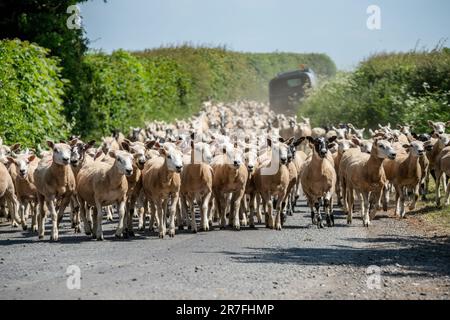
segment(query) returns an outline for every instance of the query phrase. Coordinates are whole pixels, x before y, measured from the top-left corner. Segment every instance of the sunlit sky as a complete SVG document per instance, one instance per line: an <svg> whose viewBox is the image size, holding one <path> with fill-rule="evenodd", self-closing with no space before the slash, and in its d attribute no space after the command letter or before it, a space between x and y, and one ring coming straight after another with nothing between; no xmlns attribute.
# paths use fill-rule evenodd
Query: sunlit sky
<svg viewBox="0 0 450 320"><path fill-rule="evenodd" d="M336 63L340 69L352 69L360 61L373 53L384 51L404 51L416 48L434 48L440 40L450 38L450 1L446 0L272 0L108 0L106 4L101 0L91 0L80 5L84 26L91 42L89 47L109 52L121 48L129 50L138 50L188 42L195 44L224 45L231 49L239 51L258 52L286 51L291 52L318 52L328 54ZM368 30L366 23L369 16L366 11L369 5L378 5L381 10L381 30Z"/></svg>

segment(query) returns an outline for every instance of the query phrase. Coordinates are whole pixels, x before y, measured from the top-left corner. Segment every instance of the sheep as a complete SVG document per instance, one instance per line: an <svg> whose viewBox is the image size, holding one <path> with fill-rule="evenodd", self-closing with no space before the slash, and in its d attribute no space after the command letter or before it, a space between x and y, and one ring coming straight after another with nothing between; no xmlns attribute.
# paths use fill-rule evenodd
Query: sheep
<svg viewBox="0 0 450 320"><path fill-rule="evenodd" d="M248 212L249 224L250 228L255 228L255 224L254 220L255 212L257 217L258 223L262 223L262 218L260 210L260 206L258 205L258 209L256 212L256 202L258 197L256 189L255 180L255 173L260 164L259 163L258 154L257 150L255 146L246 146L244 152L244 163L247 168L248 172L248 177L245 189L245 195L242 200L241 205L242 217L241 224L246 226L246 215ZM247 206L246 196L250 197Z"/></svg>
<svg viewBox="0 0 450 320"><path fill-rule="evenodd" d="M170 237L175 237L175 214L178 203L181 184L181 179L180 174L183 168L183 161L181 152L177 149L175 145L171 143L165 143L161 145L157 142L153 145L158 148L161 156L148 161L144 167L142 174L142 179L143 189L146 197L153 202L156 207L159 218L159 238L164 238L166 231L166 213L169 200L171 200L169 212L170 215L169 220L170 224L168 233Z"/></svg>
<svg viewBox="0 0 450 320"><path fill-rule="evenodd" d="M403 218L405 217L405 210L404 206L405 198L405 194L409 188L414 190L414 198L408 210L414 210L419 196L419 190L422 177L422 169L420 165L420 159L424 154L425 151L423 142L418 141L414 141L409 144L402 146L410 152L405 156L397 156L395 160L388 160L384 161L383 166L387 180L392 183L396 191L396 214ZM382 192L387 193L386 189Z"/></svg>
<svg viewBox="0 0 450 320"><path fill-rule="evenodd" d="M356 129L353 124L350 123L346 126L350 129L348 133L349 136L347 138L351 139L350 135L351 131L353 131L353 135L357 138L361 140L364 139L364 134L365 128L361 129Z"/></svg>
<svg viewBox="0 0 450 320"><path fill-rule="evenodd" d="M145 130L142 129L138 127L130 127L130 134L128 138L130 142L140 142L144 143L146 140Z"/></svg>
<svg viewBox="0 0 450 320"><path fill-rule="evenodd" d="M90 142L86 144L82 142L78 137L70 141L71 149L70 164L76 180L78 174L82 167L94 161L94 158L88 155L87 156L87 151L92 148L93 148L95 144L95 140L91 140ZM81 231L80 226L80 215L79 206L76 194L74 194L71 199L70 204L71 209L71 213L72 228L74 228L75 232L78 233Z"/></svg>
<svg viewBox="0 0 450 320"><path fill-rule="evenodd" d="M107 155L109 154L109 151L113 151L120 150L120 146L116 138L112 137L104 137L103 139L102 137L102 142L100 148L102 149L104 154Z"/></svg>
<svg viewBox="0 0 450 320"><path fill-rule="evenodd" d="M437 140L433 141L434 145L431 151L427 152L427 156L429 160L429 167L431 176L433 177L436 183L436 201L439 197L440 200L440 187L440 180L438 183L438 178L436 172L436 163L439 156L442 150L446 147L450 140L450 134L438 134L434 133ZM441 175L441 178L445 179L445 175ZM446 185L444 182L444 190L446 190Z"/></svg>
<svg viewBox="0 0 450 320"><path fill-rule="evenodd" d="M212 156L208 144L201 142L196 143L191 139L191 159L190 163L185 165L181 175L181 183L180 192L182 205L186 211L186 203L188 203L191 218L191 229L195 234L197 231L197 226L195 218L194 202L195 200L200 207L201 223L201 231L209 231L209 225L208 210L210 199L212 194L213 174L213 168L208 164L211 160Z"/></svg>
<svg viewBox="0 0 450 320"><path fill-rule="evenodd" d="M436 175L438 183L436 186L436 190L440 189L439 188L440 180L440 176L445 173L449 178L450 174L450 146L448 143L447 146L443 149L442 150L436 162ZM446 189L445 201L445 205L450 205L450 182L448 182ZM439 208L440 205L440 195L436 195L436 203Z"/></svg>
<svg viewBox="0 0 450 320"><path fill-rule="evenodd" d="M336 183L335 190L337 197L337 204L338 206L342 206L342 197L340 179L339 173L339 169L340 163L345 152L349 150L351 148L356 148L356 145L351 141L346 139L342 139L342 140L337 141L337 152L333 153L333 155L334 165L337 177L336 178Z"/></svg>
<svg viewBox="0 0 450 320"><path fill-rule="evenodd" d="M436 183L436 192L435 190L436 198L436 204L439 208L441 204L441 198L440 189L441 179L444 186L444 191L446 194L446 199L449 191L447 185L446 175L448 178L448 165L447 167L448 159L448 148L450 145L450 134L439 134L438 137L438 141L434 147L440 150L440 151L434 162L435 177Z"/></svg>
<svg viewBox="0 0 450 320"><path fill-rule="evenodd" d="M301 176L301 184L311 210L311 214L312 222L320 228L324 227L320 210L320 202L323 198L323 205L328 227L334 226L333 203L333 195L337 179L333 160L328 150L328 144L336 140L336 135L327 141L322 137L318 138L306 137L313 151L312 156L305 164Z"/></svg>
<svg viewBox="0 0 450 320"><path fill-rule="evenodd" d="M13 165L11 169L14 171L13 180L20 207L19 208L20 217L23 229L26 230L27 228L26 222L28 205L31 205L32 217L32 231L37 231L36 219L37 217L37 191L34 182L34 172L38 165L40 159L39 159L33 154L26 153L19 155L16 158L8 157L9 162Z"/></svg>
<svg viewBox="0 0 450 320"><path fill-rule="evenodd" d="M292 216L294 212L296 203L300 195L299 192L300 181L300 177L301 169L306 158L306 154L302 151L296 151L296 148L302 143L304 139L296 139L293 137L286 142L285 143L289 146L288 153L288 167L290 179L286 195L288 208L287 213L288 215ZM285 142L282 139L281 142Z"/></svg>
<svg viewBox="0 0 450 320"><path fill-rule="evenodd" d="M432 128L434 133L438 135L444 134L445 132L446 127L450 127L450 121L446 122L447 123L441 122L434 122L429 120L427 123Z"/></svg>
<svg viewBox="0 0 450 320"><path fill-rule="evenodd" d="M124 225L125 217L125 209L127 197L128 185L127 177L133 175L133 157L128 152L118 150L114 151L110 151L108 155L115 161L113 163L100 161L91 163L83 167L78 174L77 179L77 186L76 190L80 205L81 213L86 232L88 235L92 232L93 238L103 242L104 238L102 227L103 213L102 207L117 204L119 215L119 221L115 235L117 238L128 237L127 231ZM86 210L88 206L94 206L94 217L93 226L90 226L86 218Z"/></svg>
<svg viewBox="0 0 450 320"><path fill-rule="evenodd" d="M44 201L51 215L52 221L52 229L51 240L58 241L59 237L58 232L58 225L62 219L65 210L70 201L72 195L75 190L75 178L73 172L70 167L70 155L71 149L69 145L64 143L55 143L51 141L47 141L47 145L53 150L53 155L44 157L40 160L38 166L34 172L34 179L36 188L38 192L39 211L38 218L38 229L39 239L43 239L45 231L44 226L45 211L44 210ZM59 202L60 200L58 213L56 212L55 201Z"/></svg>
<svg viewBox="0 0 450 320"><path fill-rule="evenodd" d="M4 164L0 161L0 199L5 201L14 226L21 223L23 227L26 223L19 217L18 212L18 200L15 193L15 187L12 179L7 169Z"/></svg>
<svg viewBox="0 0 450 320"><path fill-rule="evenodd" d="M223 153L214 158L211 165L214 173L213 178L213 193L217 210L219 214L221 229L226 228L226 217L227 197L231 196L230 215L230 224L232 224L235 230L240 230L240 223L239 216L241 201L244 195L248 176L248 172L244 165L242 152L238 147L237 143L233 144L227 143L221 147Z"/></svg>
<svg viewBox="0 0 450 320"><path fill-rule="evenodd" d="M382 191L386 186L387 179L382 165L385 158L394 160L397 156L395 151L390 142L379 138L375 138L372 150L370 155L363 153L359 150L349 150L343 158L340 165L339 172L341 179L341 185L346 194L344 203L345 209L348 215L347 220L348 224L352 223L353 208L354 200L354 191L360 196L361 202L361 213L363 220L363 225L368 228L371 220L375 215Z"/></svg>
<svg viewBox="0 0 450 320"><path fill-rule="evenodd" d="M293 117L289 117L287 120L287 124L283 124L282 128L280 128L280 132L279 133L282 138L286 140L295 135L297 127L297 117L295 116Z"/></svg>
<svg viewBox="0 0 450 320"><path fill-rule="evenodd" d="M261 196L264 207L268 206L268 211L266 214L266 227L277 230L281 230L282 228L281 214L284 208L284 204L283 201L285 198L290 178L289 171L286 165L288 160L288 151L289 147L284 143L274 141L269 137L266 142L271 150L269 157L266 161L261 161L261 165L255 173L255 182L257 191ZM274 205L271 197L275 197L276 201L275 208L276 212L276 216L274 221L273 213Z"/></svg>

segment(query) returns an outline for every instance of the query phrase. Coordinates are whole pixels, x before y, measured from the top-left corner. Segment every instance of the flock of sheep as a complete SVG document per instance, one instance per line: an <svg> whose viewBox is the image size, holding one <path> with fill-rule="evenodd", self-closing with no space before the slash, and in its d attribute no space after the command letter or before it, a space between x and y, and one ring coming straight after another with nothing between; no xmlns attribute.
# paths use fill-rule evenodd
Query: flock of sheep
<svg viewBox="0 0 450 320"><path fill-rule="evenodd" d="M255 223L265 222L266 227L281 230L286 217L293 214L297 200L303 191L310 207L312 223L321 228L334 226L333 208L335 199L347 215L347 222L352 224L355 196L359 197L363 225L368 227L378 210L388 210L390 193L395 192L396 214L404 218L406 198L413 197L408 210L413 210L419 197L427 194L430 174L436 181L436 203L440 206L440 184L442 180L448 205L450 186L445 178L450 176L450 135L444 132L450 123L429 122L433 134L414 134L409 126L400 126L396 129L386 126L370 132L371 139L364 139L364 129L358 129L348 123L329 128L311 128L309 119L304 118L299 122L297 118L274 114L267 105L248 101L229 104L206 102L198 115L188 120L176 121L171 124L157 121L147 124L145 128L132 128L127 138L117 130L111 136L103 138L99 147L95 148L95 141L84 142L78 137L71 137L68 142L47 142L48 150L28 150L19 145L7 146L0 141L0 217L7 218L14 227L21 225L25 231L30 217L32 232L38 232L39 240L45 236L45 220L48 215L52 221L51 240L58 241L58 228L66 209L70 207L72 227L78 233L83 225L85 233L98 240L103 240L102 224L104 212L110 221L117 211L118 223L115 236L120 238L134 236L133 218L138 217L138 230L145 230L147 222L150 232L156 227L161 239L166 235L175 236L175 228L207 231L217 222L222 229L230 226L237 230L244 226L255 227ZM196 209L200 214L200 226L196 220Z"/></svg>

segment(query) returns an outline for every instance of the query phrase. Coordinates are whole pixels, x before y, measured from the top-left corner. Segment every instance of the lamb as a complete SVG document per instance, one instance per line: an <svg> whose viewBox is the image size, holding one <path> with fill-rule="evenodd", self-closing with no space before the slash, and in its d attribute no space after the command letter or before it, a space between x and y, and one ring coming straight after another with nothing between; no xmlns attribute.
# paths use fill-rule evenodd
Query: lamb
<svg viewBox="0 0 450 320"><path fill-rule="evenodd" d="M379 138L375 138L373 147L370 155L363 153L356 149L347 151L340 164L339 173L341 177L341 185L346 194L344 201L345 210L348 214L347 221L351 225L353 216L354 191L360 196L361 202L361 214L363 218L363 225L368 228L371 220L375 215L382 191L386 186L386 176L382 165L384 160L388 158L392 160L396 159L396 153L389 141Z"/></svg>
<svg viewBox="0 0 450 320"><path fill-rule="evenodd" d="M26 153L19 155L16 158L8 157L9 162L12 164L11 170L14 171L13 179L19 203L20 204L19 211L23 229L26 230L27 228L26 222L28 205L31 205L32 217L32 230L37 232L37 226L36 222L37 214L37 191L34 182L34 172L38 165L40 159L39 159L33 154Z"/></svg>
<svg viewBox="0 0 450 320"><path fill-rule="evenodd" d="M119 215L119 223L115 235L118 238L127 237L128 233L124 226L125 216L125 209L127 197L128 185L127 178L133 174L133 158L128 152L122 151L110 151L108 155L115 161L112 163L99 161L91 163L82 168L78 174L77 179L77 195L80 203L81 215L88 235L93 228L93 237L100 241L104 240L102 227L103 213L102 207L117 204ZM86 211L88 206L94 206L94 225L90 226L86 219Z"/></svg>
<svg viewBox="0 0 450 320"><path fill-rule="evenodd" d="M183 160L181 152L177 149L175 145L171 143L165 143L162 145L156 142L154 146L159 149L161 156L148 161L144 167L142 174L143 189L146 197L153 202L156 207L159 218L159 237L164 238L166 231L166 213L169 200L171 201L169 212L170 215L169 220L169 237L175 237L175 214L178 203L181 184L181 179L180 174L183 168Z"/></svg>
<svg viewBox="0 0 450 320"><path fill-rule="evenodd" d="M212 194L213 174L213 170L208 163L211 159L211 153L208 144L201 142L196 143L191 139L191 160L189 164L185 165L181 175L181 185L180 190L182 207L183 206L186 211L186 203L188 203L190 215L191 226L192 232L197 233L197 226L195 218L194 201L196 201L200 208L201 222L201 231L209 231L209 225L208 210L210 199Z"/></svg>
<svg viewBox="0 0 450 320"><path fill-rule="evenodd" d="M450 140L450 134L434 134L437 139L434 143L433 147L431 151L427 152L427 156L429 161L429 167L431 176L433 177L435 181L437 186L441 183L438 179L436 172L436 163L439 156L442 150L446 147ZM436 188L436 197L440 199L440 188ZM445 175L441 175L441 179L445 179ZM446 189L446 185L444 182L444 190Z"/></svg>
<svg viewBox="0 0 450 320"><path fill-rule="evenodd" d="M58 241L58 225L62 218L65 210L70 201L72 195L75 190L75 178L73 172L70 167L70 155L71 149L69 145L64 143L60 143L56 144L51 141L47 141L47 145L52 149L53 153L51 156L47 156L41 159L37 167L34 172L34 179L36 188L38 192L39 211L38 218L38 229L39 239L43 239L45 231L44 226L45 211L44 210L44 201L51 215L52 221L52 229L51 240ZM59 208L58 213L56 212L55 201L59 203Z"/></svg>
<svg viewBox="0 0 450 320"><path fill-rule="evenodd" d="M414 190L414 198L409 208L410 210L414 210L419 196L419 190L422 177L422 169L420 163L420 159L424 154L425 151L423 142L417 141L410 142L412 143L403 146L410 152L405 156L397 156L395 160L388 160L384 161L383 166L387 180L392 183L396 191L396 209L395 213L401 217L405 217L405 210L404 206L405 198L405 194L409 188L410 189ZM386 189L382 192L387 193Z"/></svg>
<svg viewBox="0 0 450 320"><path fill-rule="evenodd" d="M333 161L328 150L328 143L331 143L338 138L334 136L327 141L323 138L317 138L307 137L313 151L312 157L306 162L301 175L301 184L311 210L311 215L313 224L317 224L320 229L324 227L321 214L320 213L320 202L323 198L323 205L328 227L334 226L333 203L333 195L337 179Z"/></svg>
<svg viewBox="0 0 450 320"><path fill-rule="evenodd" d="M288 160L288 151L289 147L285 144L281 142L276 142L269 138L268 137L267 143L271 150L269 157L266 161L261 161L261 165L255 173L255 182L257 191L261 196L264 208L268 205L268 211L266 214L266 227L278 230L282 229L281 213L284 208L283 199L284 201L290 181L289 171L286 165ZM276 201L275 208L276 212L276 216L274 221L273 213L274 205L271 197L275 197Z"/></svg>
<svg viewBox="0 0 450 320"><path fill-rule="evenodd" d="M226 211L228 195L231 195L230 224L232 224L235 230L240 230L240 224L239 215L241 202L245 192L245 189L248 177L248 172L243 163L243 156L242 152L238 147L237 143L233 144L227 143L222 146L222 154L214 158L211 165L214 173L213 178L213 193L217 209L219 214L221 227L223 230L226 226Z"/></svg>
<svg viewBox="0 0 450 320"><path fill-rule="evenodd" d="M244 163L247 168L248 172L248 177L245 189L245 195L242 200L241 205L241 211L242 215L241 224L246 226L246 214L249 213L248 215L250 228L255 228L254 216L256 212L258 223L262 223L262 217L260 212L260 208L259 204L257 212L256 210L257 192L255 182L255 173L259 165L258 153L256 147L252 146L246 146L244 152ZM247 195L249 200L247 205Z"/></svg>

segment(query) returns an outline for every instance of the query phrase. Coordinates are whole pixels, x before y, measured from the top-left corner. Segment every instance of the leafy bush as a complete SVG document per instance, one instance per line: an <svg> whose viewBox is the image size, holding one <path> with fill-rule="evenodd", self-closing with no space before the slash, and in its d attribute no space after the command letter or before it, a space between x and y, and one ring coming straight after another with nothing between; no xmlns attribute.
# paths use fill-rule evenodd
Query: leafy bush
<svg viewBox="0 0 450 320"><path fill-rule="evenodd" d="M314 125L324 126L331 124L352 122L361 127L376 128L379 123L386 123L397 124L412 123L417 131L428 131L426 120L447 121L450 117L450 54L449 50L442 49L429 52L418 52L387 54L378 54L361 63L354 73L341 73L335 78L325 82L314 92L310 96L300 108L300 114L312 117Z"/></svg>
<svg viewBox="0 0 450 320"><path fill-rule="evenodd" d="M35 146L47 138L60 138L66 136L70 128L67 124L62 114L63 108L62 104L64 83L60 76L61 69L57 59L48 57L49 51L36 45L16 40L1 40L0 46L0 134L7 144L18 142L28 146Z"/></svg>

